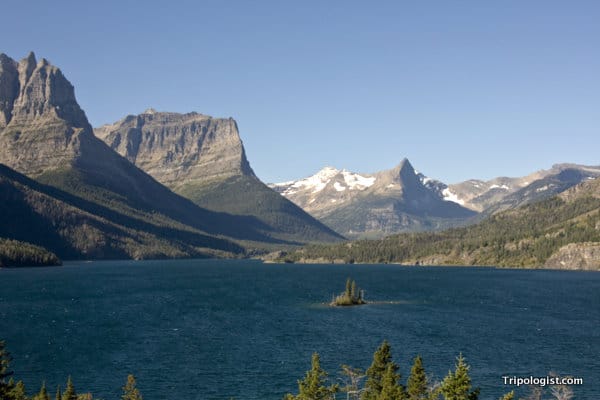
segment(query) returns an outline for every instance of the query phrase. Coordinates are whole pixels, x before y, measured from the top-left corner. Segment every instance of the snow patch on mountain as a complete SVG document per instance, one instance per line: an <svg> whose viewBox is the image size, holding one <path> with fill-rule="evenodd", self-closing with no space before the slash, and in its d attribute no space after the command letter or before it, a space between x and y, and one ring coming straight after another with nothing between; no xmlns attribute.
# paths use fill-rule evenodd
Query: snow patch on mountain
<svg viewBox="0 0 600 400"><path fill-rule="evenodd" d="M336 181L333 186L336 191L341 192L346 190L347 188Z"/></svg>
<svg viewBox="0 0 600 400"><path fill-rule="evenodd" d="M510 190L510 188L506 185L500 185L494 184L489 187L490 190L493 189L497 188L505 190Z"/></svg>
<svg viewBox="0 0 600 400"><path fill-rule="evenodd" d="M348 186L350 190L363 190L371 186L375 183L376 179L375 177L365 177L358 174L354 173L344 170L342 172L344 179L344 181Z"/></svg>
<svg viewBox="0 0 600 400"><path fill-rule="evenodd" d="M464 206L465 202L463 200L459 199L457 195L450 190L449 188L445 188L442 192L443 198L443 200L447 201L451 201Z"/></svg>

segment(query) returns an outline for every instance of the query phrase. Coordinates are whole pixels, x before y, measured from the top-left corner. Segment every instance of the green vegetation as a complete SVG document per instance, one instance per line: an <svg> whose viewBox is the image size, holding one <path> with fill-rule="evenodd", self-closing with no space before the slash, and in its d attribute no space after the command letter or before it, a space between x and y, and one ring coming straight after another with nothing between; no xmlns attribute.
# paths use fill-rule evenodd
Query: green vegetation
<svg viewBox="0 0 600 400"><path fill-rule="evenodd" d="M13 372L9 370L11 359L10 355L6 348L4 341L0 341L0 400L51 400L46 388L46 381L42 382L39 392L31 396L27 396L25 386L22 381L15 382L12 378ZM69 375L64 392L61 389L61 385L57 386L55 400L94 400L92 393L78 393L70 376ZM136 386L136 382L133 375L129 375L125 385L122 389L123 391L122 400L144 400ZM10 376L11 378L7 381Z"/></svg>
<svg viewBox="0 0 600 400"><path fill-rule="evenodd" d="M136 381L134 376L130 374L127 378L127 381L125 385L122 389L123 390L123 394L121 398L123 400L143 400L142 396L136 386Z"/></svg>
<svg viewBox="0 0 600 400"><path fill-rule="evenodd" d="M61 265L60 259L53 253L39 246L36 246L29 243L8 239L0 238L0 267L36 266L50 266Z"/></svg>
<svg viewBox="0 0 600 400"><path fill-rule="evenodd" d="M100 183L90 183L86 176L74 169L53 172L38 179L52 183L52 186L39 183L0 164L0 237L31 243L48 249L63 259L126 258L140 259L221 256L233 257L244 254L244 248L231 240L218 235L204 233L209 226L214 226L219 230L234 230L235 222L228 216L221 216L199 208L188 201L173 194L155 193L156 202L172 203L171 208L157 209L132 195L128 198L102 187ZM173 195L177 201L168 200Z"/></svg>
<svg viewBox="0 0 600 400"><path fill-rule="evenodd" d="M284 398L286 400L327 400L333 398L338 389L337 385L326 386L327 377L328 375L320 366L320 359L318 353L313 353L311 361L311 369L306 374L305 378L298 381L298 387L299 391L298 395L287 394Z"/></svg>
<svg viewBox="0 0 600 400"><path fill-rule="evenodd" d="M293 203L271 189L255 177L251 176L236 176L225 180L207 184L187 184L174 190L179 194L191 200L200 206L218 212L226 212L236 215L256 219L256 225L265 236L280 242L280 244L298 244L312 242L335 242L343 239L341 236L309 215Z"/></svg>
<svg viewBox="0 0 600 400"><path fill-rule="evenodd" d="M346 282L346 287L344 292L334 298L330 304L333 306L349 306L366 304L366 302L364 301L362 292L357 286L355 281L348 278Z"/></svg>
<svg viewBox="0 0 600 400"><path fill-rule="evenodd" d="M473 226L452 229L437 233L427 232L394 235L378 240L363 240L332 245L312 245L284 255L280 261L295 262L322 260L331 262L362 263L394 263L444 265L489 265L509 267L538 267L543 265L548 258L560 248L570 243L600 242L600 180L595 180L568 195L555 197L512 210L501 212Z"/></svg>
<svg viewBox="0 0 600 400"><path fill-rule="evenodd" d="M415 358L406 387L402 384L398 366L392 359L391 347L388 342L384 341L374 354L372 364L364 374L361 369L355 369L346 365L342 366L343 374L349 381L346 386L330 385L328 381L328 375L320 366L318 353L313 354L311 367L303 380L298 381L299 392L297 395L287 394L283 400L303 400L316 399L325 400L334 399L337 392L345 392L348 399L359 400L477 400L479 396L479 389L472 389L469 374L469 367L461 354L457 359L455 370L450 372L442 382L429 382L420 355ZM511 399L514 393L505 394L502 399ZM367 377L365 384L361 387L360 382Z"/></svg>
<svg viewBox="0 0 600 400"><path fill-rule="evenodd" d="M384 341L374 353L372 363L365 373L361 370L342 364L342 374L346 379L347 385L329 384L329 374L321 367L319 353L313 353L311 360L311 368L306 373L304 378L298 381L298 395L287 393L283 400L328 400L335 399L336 393L345 392L348 399L357 400L479 400L479 388L473 389L469 372L470 368L462 354L458 356L454 371L449 371L447 376L440 382L429 382L420 355L415 358L406 386L402 384L398 365L393 361L390 343ZM22 381L15 382L12 378L13 372L9 370L11 358L4 341L0 341L0 400L51 400L46 388L46 382L42 382L39 392L31 396L27 396L25 386ZM77 393L73 381L69 375L64 393L58 385L54 400L94 400L92 393ZM128 375L122 390L121 400L144 400L137 387L134 375ZM573 392L570 386L562 385L554 385L548 388L554 399L573 399ZM541 398L543 394L543 387L534 387L529 398ZM514 391L505 394L498 400L514 400ZM365 384L361 385L363 378L367 378Z"/></svg>

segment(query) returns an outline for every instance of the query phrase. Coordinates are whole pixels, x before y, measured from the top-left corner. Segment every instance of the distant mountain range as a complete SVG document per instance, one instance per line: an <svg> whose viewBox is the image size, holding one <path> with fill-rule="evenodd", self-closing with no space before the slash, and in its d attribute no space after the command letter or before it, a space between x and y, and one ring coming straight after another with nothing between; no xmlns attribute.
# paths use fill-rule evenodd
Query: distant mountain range
<svg viewBox="0 0 600 400"><path fill-rule="evenodd" d="M314 175L305 179L269 185L274 189L337 231L348 237L381 237L393 233L426 230L437 230L474 223L494 213L550 197L588 179L593 179L600 176L600 167L566 164L555 165L549 170L542 170L521 178L500 177L488 181L472 180L450 185L428 177L415 170L405 158L398 166L392 169L372 174L355 173L330 167L326 167Z"/></svg>
<svg viewBox="0 0 600 400"><path fill-rule="evenodd" d="M2 207L0 236L46 247L65 258L137 258L190 257L243 254L252 249L320 241L340 240L340 236L264 185L255 177L245 157L235 122L231 120L215 120L196 114L181 115L175 123L150 133L142 126L157 127L159 116L163 122L175 120L175 114L145 114L141 117L128 117L118 125L130 135L123 138L131 152L122 156L97 137L75 98L74 89L58 68L43 59L38 62L33 53L19 62L0 53L0 163L5 165L0 170ZM156 176L179 190L189 190L193 201L175 193L132 163L142 161L152 174L152 166L162 167L165 174ZM211 210L198 205L203 194L196 188L200 185L227 185L218 193L209 193L219 205ZM169 132L184 132L169 145L165 139ZM267 213L253 212L269 201ZM135 130L136 120L143 124Z"/></svg>
<svg viewBox="0 0 600 400"><path fill-rule="evenodd" d="M288 254L279 254L280 261L296 262L395 263L425 265L463 265L541 268L600 270L600 178L585 181L555 196L536 202L496 213L473 225L439 232L423 232L398 234L375 240L360 240L348 243L329 245L311 245Z"/></svg>

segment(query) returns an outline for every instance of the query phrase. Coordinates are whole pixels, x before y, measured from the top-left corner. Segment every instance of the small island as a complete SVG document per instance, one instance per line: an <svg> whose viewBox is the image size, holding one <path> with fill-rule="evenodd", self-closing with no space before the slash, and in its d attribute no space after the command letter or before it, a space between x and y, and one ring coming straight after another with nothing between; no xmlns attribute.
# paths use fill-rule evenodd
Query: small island
<svg viewBox="0 0 600 400"><path fill-rule="evenodd" d="M355 281L348 278L346 282L346 288L344 292L337 296L335 296L330 304L332 306L351 306L367 304L364 300L364 295L363 291L358 288Z"/></svg>

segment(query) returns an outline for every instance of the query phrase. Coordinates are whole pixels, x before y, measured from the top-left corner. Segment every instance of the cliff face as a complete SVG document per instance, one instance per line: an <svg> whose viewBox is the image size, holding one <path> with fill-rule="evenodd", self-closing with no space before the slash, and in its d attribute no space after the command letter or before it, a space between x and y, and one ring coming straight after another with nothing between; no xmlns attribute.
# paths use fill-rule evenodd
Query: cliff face
<svg viewBox="0 0 600 400"><path fill-rule="evenodd" d="M36 176L49 169L55 169L68 165L81 156L82 148L95 140L92 129L87 120L85 114L75 100L74 89L58 68L50 64L44 58L37 63L34 53L17 63L2 53L0 57L0 158L4 164L30 176Z"/></svg>
<svg viewBox="0 0 600 400"><path fill-rule="evenodd" d="M162 183L173 189L185 184L204 184L237 176L255 176L247 160L236 122L232 119L219 119L196 113L181 114L155 111L150 109L142 114L135 116L128 116L112 125L105 125L95 130L95 134L117 152Z"/></svg>
<svg viewBox="0 0 600 400"><path fill-rule="evenodd" d="M562 247L546 261L544 267L548 268L557 269L584 270L600 270L600 243L594 242L587 242L585 243L571 243Z"/></svg>

